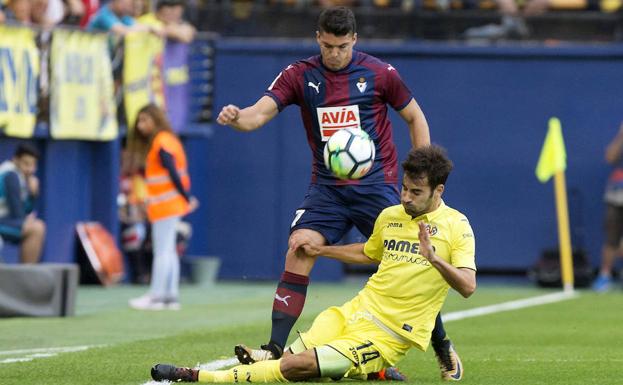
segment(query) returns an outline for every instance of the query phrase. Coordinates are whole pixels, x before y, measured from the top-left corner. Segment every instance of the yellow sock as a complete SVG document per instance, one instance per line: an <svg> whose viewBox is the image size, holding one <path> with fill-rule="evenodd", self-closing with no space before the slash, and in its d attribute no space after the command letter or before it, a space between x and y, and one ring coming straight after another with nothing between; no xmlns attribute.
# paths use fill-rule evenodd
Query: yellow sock
<svg viewBox="0 0 623 385"><path fill-rule="evenodd" d="M212 371L200 370L198 376L198 382L211 383L226 383L249 382L257 383L276 382L289 382L283 375L280 370L280 360L268 360L266 361L260 361L250 365L239 365L227 370Z"/></svg>

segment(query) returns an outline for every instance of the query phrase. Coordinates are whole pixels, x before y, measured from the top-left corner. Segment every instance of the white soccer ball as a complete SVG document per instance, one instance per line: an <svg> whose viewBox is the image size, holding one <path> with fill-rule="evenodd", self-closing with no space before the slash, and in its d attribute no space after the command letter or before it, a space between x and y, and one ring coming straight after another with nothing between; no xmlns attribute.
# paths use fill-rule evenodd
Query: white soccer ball
<svg viewBox="0 0 623 385"><path fill-rule="evenodd" d="M360 129L347 128L339 130L332 135L326 143L324 149L324 162L326 167L337 177L341 179L358 179L364 176L371 168L373 164L375 156L375 147L374 143L366 132Z"/></svg>

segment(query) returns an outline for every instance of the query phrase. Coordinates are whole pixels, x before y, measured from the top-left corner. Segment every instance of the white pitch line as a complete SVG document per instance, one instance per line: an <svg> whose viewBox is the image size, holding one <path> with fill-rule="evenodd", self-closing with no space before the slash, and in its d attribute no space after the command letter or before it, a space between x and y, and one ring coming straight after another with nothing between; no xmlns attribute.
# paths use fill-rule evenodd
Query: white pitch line
<svg viewBox="0 0 623 385"><path fill-rule="evenodd" d="M0 364L31 361L37 358L42 358L55 356L61 353L78 352L87 350L94 347L100 347L106 345L85 345L81 346L58 347L44 348L38 348L14 350L0 351L0 356L13 356L0 360Z"/></svg>
<svg viewBox="0 0 623 385"><path fill-rule="evenodd" d="M221 368L238 364L238 360L235 356L230 358L217 360L202 364L198 364L195 368L197 369L204 370L216 370L221 369Z"/></svg>
<svg viewBox="0 0 623 385"><path fill-rule="evenodd" d="M545 295L517 300L481 307L449 313L442 315L442 320L445 322L458 320L490 314L519 309L551 303L557 302L574 298L579 295L575 292L564 291Z"/></svg>
<svg viewBox="0 0 623 385"><path fill-rule="evenodd" d="M442 316L444 322L454 321L474 317L535 306L562 301L574 298L578 296L577 292L564 291L545 295L517 300L460 311L448 313ZM221 359L197 365L195 368L206 370L216 370L239 363L234 356L233 358ZM163 384L158 382L151 381L141 385L158 385Z"/></svg>

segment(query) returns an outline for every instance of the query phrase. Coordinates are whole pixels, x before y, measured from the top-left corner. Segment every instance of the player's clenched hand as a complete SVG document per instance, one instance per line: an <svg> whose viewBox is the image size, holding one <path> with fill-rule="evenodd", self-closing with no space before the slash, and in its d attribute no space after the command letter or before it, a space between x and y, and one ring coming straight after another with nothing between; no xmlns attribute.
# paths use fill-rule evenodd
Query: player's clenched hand
<svg viewBox="0 0 623 385"><path fill-rule="evenodd" d="M430 261L435 258L435 253L425 224L422 220L418 222L419 232L418 236L420 244L420 254Z"/></svg>
<svg viewBox="0 0 623 385"><path fill-rule="evenodd" d="M314 250L315 244L314 239L308 234L304 232L295 232L290 236L288 245L290 250L298 254L303 251L307 256L314 256L319 254L314 254L307 251L309 250Z"/></svg>
<svg viewBox="0 0 623 385"><path fill-rule="evenodd" d="M240 107L230 104L222 108L222 109L217 118L217 122L222 125L228 125L233 123L237 121L240 113Z"/></svg>
<svg viewBox="0 0 623 385"><path fill-rule="evenodd" d="M299 248L304 251L307 256L312 257L316 257L320 255L321 253L320 247L318 245L310 244L304 244Z"/></svg>

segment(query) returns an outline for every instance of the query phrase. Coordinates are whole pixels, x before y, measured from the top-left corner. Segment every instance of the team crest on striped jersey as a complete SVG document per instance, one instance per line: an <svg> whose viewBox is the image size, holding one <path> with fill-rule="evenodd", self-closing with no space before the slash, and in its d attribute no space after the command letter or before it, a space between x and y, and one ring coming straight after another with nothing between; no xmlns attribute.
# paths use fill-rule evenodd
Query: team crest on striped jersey
<svg viewBox="0 0 623 385"><path fill-rule="evenodd" d="M360 77L357 83L356 84L357 87L360 92L360 93L364 93L367 87L367 83L363 77Z"/></svg>
<svg viewBox="0 0 623 385"><path fill-rule="evenodd" d="M323 142L327 141L334 133L341 129L348 128L361 129L361 123L358 105L347 105L349 106L329 107L317 107L317 116L320 130L321 138Z"/></svg>

